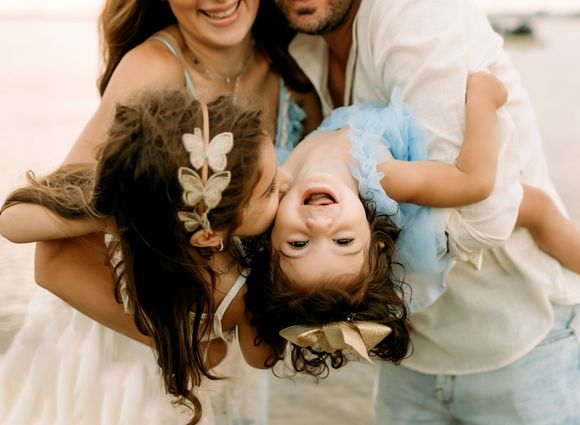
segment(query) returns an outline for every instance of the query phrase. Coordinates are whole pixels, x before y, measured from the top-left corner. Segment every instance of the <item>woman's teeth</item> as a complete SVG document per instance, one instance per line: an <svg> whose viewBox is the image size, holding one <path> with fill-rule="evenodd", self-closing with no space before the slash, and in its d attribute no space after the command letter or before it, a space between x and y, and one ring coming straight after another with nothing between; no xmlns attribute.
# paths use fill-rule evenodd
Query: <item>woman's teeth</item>
<svg viewBox="0 0 580 425"><path fill-rule="evenodd" d="M211 18L216 19L223 19L228 17L232 15L237 10L238 4L237 2L235 5L228 9L222 12L212 13L204 11L205 14Z"/></svg>

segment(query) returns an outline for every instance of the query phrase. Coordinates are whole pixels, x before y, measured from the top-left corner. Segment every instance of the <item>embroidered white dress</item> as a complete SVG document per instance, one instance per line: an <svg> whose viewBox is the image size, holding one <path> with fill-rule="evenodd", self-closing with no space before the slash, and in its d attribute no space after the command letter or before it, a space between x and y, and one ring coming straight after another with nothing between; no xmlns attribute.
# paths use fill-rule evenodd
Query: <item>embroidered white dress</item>
<svg viewBox="0 0 580 425"><path fill-rule="evenodd" d="M27 309L25 322L0 363L0 425L177 425L186 423L191 413L186 407L171 405L172 398L165 393L161 375L152 349L112 330L85 316L45 290L39 289L32 298ZM217 309L212 330L213 336L225 339L228 349L226 358L214 369L215 373L228 379L213 381L205 380L196 392L203 406L202 425L265 425L267 421L268 389L269 371L250 368L243 359L235 332L221 333L221 317L245 281L242 276Z"/></svg>

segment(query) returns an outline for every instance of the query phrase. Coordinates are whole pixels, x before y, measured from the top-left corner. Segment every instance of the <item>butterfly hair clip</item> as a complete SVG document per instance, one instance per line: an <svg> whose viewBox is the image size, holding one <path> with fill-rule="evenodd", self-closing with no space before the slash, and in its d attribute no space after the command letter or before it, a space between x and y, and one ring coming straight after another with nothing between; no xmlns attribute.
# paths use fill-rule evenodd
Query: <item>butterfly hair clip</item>
<svg viewBox="0 0 580 425"><path fill-rule="evenodd" d="M233 149L233 134L229 132L220 133L209 141L209 123L207 105L202 104L204 130L195 128L193 133L186 133L182 135L182 143L189 155L189 160L193 168L183 167L178 168L178 179L183 190L183 201L188 207L192 207L192 211L178 211L178 219L183 222L187 231L192 232L201 227L207 235L212 232L208 215L211 210L219 205L223 192L229 184L231 179L231 171L225 171L227 164L227 154ZM208 179L208 169L212 169L213 173ZM196 170L201 170L201 175Z"/></svg>

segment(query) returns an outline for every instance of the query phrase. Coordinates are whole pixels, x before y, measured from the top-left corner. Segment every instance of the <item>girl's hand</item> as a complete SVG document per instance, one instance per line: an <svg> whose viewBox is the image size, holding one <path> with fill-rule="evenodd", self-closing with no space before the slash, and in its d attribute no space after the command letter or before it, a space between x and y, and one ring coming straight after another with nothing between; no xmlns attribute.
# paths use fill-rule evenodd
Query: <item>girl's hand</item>
<svg viewBox="0 0 580 425"><path fill-rule="evenodd" d="M492 74L485 71L478 71L476 72L470 72L468 76L466 91L466 102L479 101L490 102L496 109L501 107L507 102L508 96L507 91L503 83Z"/></svg>

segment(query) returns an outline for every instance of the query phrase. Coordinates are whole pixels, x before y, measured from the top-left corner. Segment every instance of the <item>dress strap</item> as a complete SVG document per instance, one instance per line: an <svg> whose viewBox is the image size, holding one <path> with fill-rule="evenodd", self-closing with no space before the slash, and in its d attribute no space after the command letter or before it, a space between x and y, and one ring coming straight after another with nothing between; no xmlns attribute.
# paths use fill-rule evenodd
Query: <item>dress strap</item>
<svg viewBox="0 0 580 425"><path fill-rule="evenodd" d="M224 336L221 322L224 314L229 306L233 300L245 283L249 270L246 269L242 271L237 279L227 293L224 298L218 306L214 314L213 319L213 330L214 336L215 336L225 340Z"/></svg>
<svg viewBox="0 0 580 425"><path fill-rule="evenodd" d="M159 33L161 34L154 35L148 38L159 41L164 44L167 48L183 65L185 83L187 88L194 97L195 95L195 91L192 79L187 68L186 62L181 52L177 47L173 39L170 35Z"/></svg>
<svg viewBox="0 0 580 425"><path fill-rule="evenodd" d="M220 330L221 328L221 320L224 314L229 306L233 300L245 283L249 270L246 269L242 271L217 308L214 314L214 318L220 321Z"/></svg>

